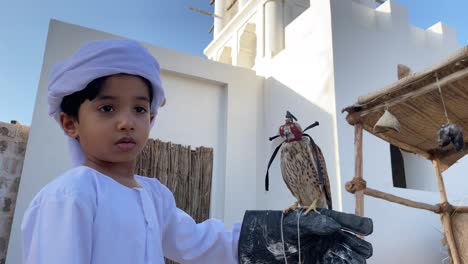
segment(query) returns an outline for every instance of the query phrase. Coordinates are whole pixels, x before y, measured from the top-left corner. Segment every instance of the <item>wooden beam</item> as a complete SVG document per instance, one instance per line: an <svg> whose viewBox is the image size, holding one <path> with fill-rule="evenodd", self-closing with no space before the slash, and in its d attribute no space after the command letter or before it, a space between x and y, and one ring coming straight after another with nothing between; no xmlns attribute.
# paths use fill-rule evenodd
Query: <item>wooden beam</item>
<svg viewBox="0 0 468 264"><path fill-rule="evenodd" d="M464 156L465 154L468 150L468 142L465 142L464 146L464 150L465 151L461 152L458 151L454 149L456 148L450 148L446 150L438 151L437 150L437 154L444 157L449 156L456 154L459 154Z"/></svg>
<svg viewBox="0 0 468 264"><path fill-rule="evenodd" d="M468 213L468 206L453 206L449 204L446 204L448 210L446 212L441 204L432 205L426 203L418 202L401 197L364 186L356 186L353 182L349 182L345 185L347 191L351 193L355 193L361 187L365 195L384 200L389 202L396 203L413 208L426 210L430 211L434 213L441 214L445 212L452 214L459 214Z"/></svg>
<svg viewBox="0 0 468 264"><path fill-rule="evenodd" d="M361 121L360 113L358 112L352 112L354 113L349 113L346 117L347 122L351 125L354 126L356 123Z"/></svg>
<svg viewBox="0 0 468 264"><path fill-rule="evenodd" d="M428 204L414 201L407 199L394 195L376 190L371 188L368 188L364 189L364 194L372 197L382 199L391 202L396 203L410 207L427 210L436 213L438 213L439 209L439 207L435 205Z"/></svg>
<svg viewBox="0 0 468 264"><path fill-rule="evenodd" d="M384 103L381 103L375 106L362 111L360 116L364 116L371 113L382 110L386 107L390 107L394 105L405 101L409 99L414 98L433 91L439 88L435 81L427 85L418 89L389 100ZM439 79L439 83L441 87L445 85L458 80L464 78L468 76L468 68L455 72L441 79ZM366 103L364 103L363 106L365 108ZM374 95L371 97L374 97L379 98ZM362 99L365 100L367 99Z"/></svg>
<svg viewBox="0 0 468 264"><path fill-rule="evenodd" d="M453 214L460 213L468 213L468 206L453 206Z"/></svg>
<svg viewBox="0 0 468 264"><path fill-rule="evenodd" d="M454 237L453 232L451 220L451 214L448 212L444 212L441 216L442 223L444 227L444 232L446 240L448 245L451 258L454 264L461 264L459 256L458 251L457 245ZM442 174L440 167L440 162L437 156L433 161L433 165L435 170L439 188L442 204L448 204L448 202Z"/></svg>
<svg viewBox="0 0 468 264"><path fill-rule="evenodd" d="M403 102L402 105L408 107L412 111L420 116L422 116L425 120L433 125L437 130L440 128L441 124L435 121L433 117L422 110L418 107L414 106L411 102Z"/></svg>
<svg viewBox="0 0 468 264"><path fill-rule="evenodd" d="M355 178L359 179L363 179L363 124L359 122L354 125L355 131L354 143L355 147ZM364 194L363 190L359 190L355 192L355 214L359 216L364 216Z"/></svg>
<svg viewBox="0 0 468 264"><path fill-rule="evenodd" d="M441 198L441 202L443 203L447 203L448 201L446 192L443 179L441 170L440 169L440 162L438 158L435 158L433 161L433 165L435 170L438 184L439 191Z"/></svg>

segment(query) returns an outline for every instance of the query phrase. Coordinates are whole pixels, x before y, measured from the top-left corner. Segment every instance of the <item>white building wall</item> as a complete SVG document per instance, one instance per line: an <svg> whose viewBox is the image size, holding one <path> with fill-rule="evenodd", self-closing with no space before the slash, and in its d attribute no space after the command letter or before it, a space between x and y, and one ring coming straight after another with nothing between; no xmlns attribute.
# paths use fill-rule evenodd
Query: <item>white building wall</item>
<svg viewBox="0 0 468 264"><path fill-rule="evenodd" d="M431 162L428 162L428 160L419 156L415 154L402 151L402 155L404 160L404 166L406 182L407 189L424 190L422 191L438 192L438 185L436 177L434 177L434 168Z"/></svg>
<svg viewBox="0 0 468 264"><path fill-rule="evenodd" d="M284 183L279 168L279 155L270 170L270 192L264 192L263 182L268 159L274 149L282 140L278 139L272 143L268 142L268 137L276 135L280 126L284 123L286 110L291 111L298 119L303 129L317 120L321 125L308 131L322 150L326 159L328 172L332 188L332 197L334 208L339 210L341 206L341 191L342 185L337 170L338 162L336 154L335 117L333 67L330 4L326 1L313 1L308 9L285 27L285 49L271 59L266 58L259 61L257 67L257 73L266 77L263 98L263 106L264 134L259 149L263 148L265 153L258 152L263 158L260 164L265 164L263 168L259 166L258 193L258 208L277 209L283 209L295 202L293 197Z"/></svg>
<svg viewBox="0 0 468 264"><path fill-rule="evenodd" d="M161 108L156 119L156 125L149 135L154 138L195 146L206 146L214 148L214 168L212 194L211 216L222 219L229 228L233 222L242 220L244 210L256 208L256 148L257 122L255 112L257 108L257 96L262 88L262 79L257 77L253 71L242 69L143 43L158 60L161 64L163 85L167 92L167 105ZM47 76L52 65L68 57L87 41L117 37L109 34L52 20L50 25L43 65L31 126L31 130L19 190L6 263L11 264L21 263L20 225L25 210L34 196L43 186L66 170L69 165L65 136L54 120L47 115Z"/></svg>
<svg viewBox="0 0 468 264"><path fill-rule="evenodd" d="M270 172L270 193L263 192L265 170L260 166L266 163L278 141L271 144L266 139L276 133L278 126L282 124L285 110L290 110L297 115L304 126L318 119L320 127L312 129L311 133L323 149L331 177L335 208L354 213L354 197L343 190L344 184L354 176L354 129L345 120L345 114L339 114L343 107L353 104L359 95L363 95L387 85L397 79L396 67L398 63L407 65L415 71L420 71L444 59L458 48L456 32L442 23L438 23L426 30L409 25L406 8L390 0L376 9L374 0L328 0L310 1L310 7L304 12L294 4L299 1L289 1L283 5L284 39L284 49L270 58L269 49L272 39L267 31L278 28L267 27L268 20L265 0L251 0L237 15L231 18L223 32L212 41L205 50L207 57L214 60L229 45L232 59L238 56L239 33L247 21L256 23L257 47L256 63L254 67L258 74L266 78L262 98L258 102L258 120L264 123L258 131L257 204L259 208L280 209L290 204L293 200L280 176L278 162L274 163ZM440 263L447 251L441 246L441 226L437 215L366 197L366 214L375 220L376 230L370 239L375 244L375 254L370 263ZM404 153L408 189L393 188L389 148L386 142L364 133L364 174L369 186L412 199L429 203L438 203L440 199L438 194L432 165L420 157ZM462 172L468 164L462 161L445 172L445 181L450 200L456 204L468 199L463 186ZM236 65L236 59L227 62Z"/></svg>
<svg viewBox="0 0 468 264"><path fill-rule="evenodd" d="M264 192L264 179L269 158L280 139L272 143L268 141L269 137L275 135L284 121L286 110L289 110L299 118L299 122L305 127L317 120L321 125L309 131L321 148L327 160L329 174L331 181L335 208L341 209L341 182L336 169L338 165L335 120L336 113L334 99L332 45L330 5L328 1L280 1L252 0L247 2L241 11L229 21L223 30L208 46L204 51L208 58L238 65L238 60L243 46L250 45L250 50L256 50L256 55L254 68L258 75L265 77L263 92L259 94L257 117L260 128L257 132L257 205L259 209L284 209L295 201L283 181L279 169L279 155L270 170L270 192ZM256 43L244 43L241 37L247 24L255 24ZM232 60L224 60L228 49L231 53ZM269 21L275 16L283 16L281 20ZM272 53L272 47L282 48Z"/></svg>
<svg viewBox="0 0 468 264"><path fill-rule="evenodd" d="M409 25L406 8L392 1L387 1L376 10L369 5L350 1L330 0L332 13L333 47L336 99L336 111L354 103L359 95L364 95L374 90L385 86L397 80L396 68L399 63L407 65L415 71L420 71L444 59L458 48L455 31L442 24L437 24L428 31ZM440 221L438 215L420 210L414 209L372 198L365 197L365 215L373 218L375 226L374 234L369 237L374 246L374 255L369 263L426 263L440 264L447 255L441 244L442 234ZM434 204L440 202L439 192L433 192L394 188L392 181L389 145L364 131L363 169L365 179L370 187L411 199ZM354 172L354 128L345 121L345 114L337 115L340 169L343 184L352 179ZM453 201L460 198L467 193L462 184L463 169L466 165L466 161L461 161L458 168L450 169L445 175L449 200ZM429 174L420 169L420 175L411 175L412 179L423 182L422 186L433 186L435 175L432 170ZM343 196L343 210L349 212L354 212L354 196L344 191ZM412 163L407 158L404 163ZM416 170L407 170L407 174Z"/></svg>

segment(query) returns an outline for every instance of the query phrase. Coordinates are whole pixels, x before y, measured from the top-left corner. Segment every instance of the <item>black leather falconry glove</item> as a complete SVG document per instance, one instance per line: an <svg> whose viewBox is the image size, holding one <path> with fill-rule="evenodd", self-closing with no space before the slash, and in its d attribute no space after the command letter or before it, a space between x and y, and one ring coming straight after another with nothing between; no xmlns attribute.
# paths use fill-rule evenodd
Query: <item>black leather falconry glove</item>
<svg viewBox="0 0 468 264"><path fill-rule="evenodd" d="M361 239L357 235L367 236L373 232L373 221L368 218L325 209L317 208L321 215L311 211L308 215L304 216L301 210L292 211L285 215L280 211L246 211L244 217L239 240L239 260L240 264L286 263L297 264L300 257L301 263L320 264L324 263L341 264L366 263L366 259L372 257L372 245L368 242ZM299 219L299 228L300 240L298 240L298 217Z"/></svg>

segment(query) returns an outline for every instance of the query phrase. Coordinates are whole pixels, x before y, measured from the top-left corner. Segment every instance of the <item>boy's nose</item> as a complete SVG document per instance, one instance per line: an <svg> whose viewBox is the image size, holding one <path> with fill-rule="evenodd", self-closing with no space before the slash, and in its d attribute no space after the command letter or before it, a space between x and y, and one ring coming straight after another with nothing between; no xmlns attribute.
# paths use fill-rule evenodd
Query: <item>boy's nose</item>
<svg viewBox="0 0 468 264"><path fill-rule="evenodd" d="M126 130L134 130L135 128L135 123L131 114L125 113L124 113L120 115L118 122L118 129L123 131Z"/></svg>

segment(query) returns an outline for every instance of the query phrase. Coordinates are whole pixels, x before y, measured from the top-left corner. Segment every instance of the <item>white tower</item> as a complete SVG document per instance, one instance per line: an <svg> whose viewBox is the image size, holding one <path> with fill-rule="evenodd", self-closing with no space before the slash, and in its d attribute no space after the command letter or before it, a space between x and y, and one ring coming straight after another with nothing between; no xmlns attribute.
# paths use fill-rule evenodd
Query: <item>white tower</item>
<svg viewBox="0 0 468 264"><path fill-rule="evenodd" d="M270 59L284 49L285 45L285 26L309 7L309 0L297 0L293 1L277 0L215 0L215 5L214 32L214 39L205 50L205 54L209 59L237 66L248 68L254 68L258 61L264 59Z"/></svg>

